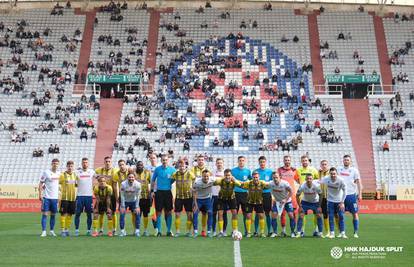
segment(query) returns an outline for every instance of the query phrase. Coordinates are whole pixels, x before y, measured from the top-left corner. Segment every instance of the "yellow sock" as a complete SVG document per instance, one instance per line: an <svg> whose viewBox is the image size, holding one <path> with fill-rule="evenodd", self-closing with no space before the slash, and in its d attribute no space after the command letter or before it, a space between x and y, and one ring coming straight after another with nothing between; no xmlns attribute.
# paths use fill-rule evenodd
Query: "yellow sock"
<svg viewBox="0 0 414 267"><path fill-rule="evenodd" d="M202 214L202 230L205 231L207 224L207 214Z"/></svg>
<svg viewBox="0 0 414 267"><path fill-rule="evenodd" d="M71 222L73 222L71 220L72 216L71 215L67 215L66 218L66 222L65 226L66 224L65 228L68 230L69 230L71 226Z"/></svg>
<svg viewBox="0 0 414 267"><path fill-rule="evenodd" d="M187 220L186 224L187 232L190 232L192 227L193 222L191 220Z"/></svg>
<svg viewBox="0 0 414 267"><path fill-rule="evenodd" d="M96 232L98 231L99 224L99 220L98 219L94 219L93 222L93 227Z"/></svg>
<svg viewBox="0 0 414 267"><path fill-rule="evenodd" d="M248 234L252 233L251 232L251 220L250 219L246 219L246 229Z"/></svg>
<svg viewBox="0 0 414 267"><path fill-rule="evenodd" d="M224 223L223 220L219 220L218 223L219 228L219 232L223 232ZM234 228L233 229L234 231Z"/></svg>
<svg viewBox="0 0 414 267"><path fill-rule="evenodd" d="M135 231L135 226L136 214L135 213L131 213L131 220L134 231Z"/></svg>
<svg viewBox="0 0 414 267"><path fill-rule="evenodd" d="M324 218L323 220L324 226L324 231L325 229L324 233L326 234L329 234L330 230L329 229L329 220L328 218Z"/></svg>
<svg viewBox="0 0 414 267"><path fill-rule="evenodd" d="M61 215L60 219L61 227L62 232L65 228L66 226L66 217L65 215Z"/></svg>
<svg viewBox="0 0 414 267"><path fill-rule="evenodd" d="M108 219L108 231L111 231L109 232L113 231L113 219L111 220Z"/></svg>
<svg viewBox="0 0 414 267"><path fill-rule="evenodd" d="M180 229L181 221L179 216L176 216L175 220L175 224L176 232L180 232Z"/></svg>
<svg viewBox="0 0 414 267"><path fill-rule="evenodd" d="M236 219L232 219L232 227L233 231L239 230L238 229L238 220Z"/></svg>
<svg viewBox="0 0 414 267"><path fill-rule="evenodd" d="M100 214L99 217L99 229L103 229L104 215L105 214Z"/></svg>
<svg viewBox="0 0 414 267"><path fill-rule="evenodd" d="M304 216L303 221L302 232L305 232L306 224L306 216Z"/></svg>
<svg viewBox="0 0 414 267"><path fill-rule="evenodd" d="M117 226L117 221L118 223L117 219L117 215L115 212L112 217L113 226L113 230L115 230L116 232Z"/></svg>
<svg viewBox="0 0 414 267"><path fill-rule="evenodd" d="M143 217L143 221L144 229L147 230L149 219L148 217Z"/></svg>
<svg viewBox="0 0 414 267"><path fill-rule="evenodd" d="M260 218L262 219L259 219L259 223L260 231L261 234L264 234L265 223L264 218Z"/></svg>

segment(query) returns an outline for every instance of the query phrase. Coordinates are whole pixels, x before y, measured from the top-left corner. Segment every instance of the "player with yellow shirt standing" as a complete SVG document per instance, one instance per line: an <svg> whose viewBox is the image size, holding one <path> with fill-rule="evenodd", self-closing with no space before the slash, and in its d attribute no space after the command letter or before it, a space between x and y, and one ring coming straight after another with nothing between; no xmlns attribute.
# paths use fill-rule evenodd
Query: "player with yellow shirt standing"
<svg viewBox="0 0 414 267"><path fill-rule="evenodd" d="M174 206L175 218L175 222L176 232L175 237L180 237L180 228L181 222L180 218L182 210L184 209L187 215L186 229L187 231L186 236L191 238L191 229L193 221L193 203L192 186L195 179L193 172L186 170L186 162L181 158L178 163L180 168L170 177L176 184L176 194Z"/></svg>
<svg viewBox="0 0 414 267"><path fill-rule="evenodd" d="M111 204L112 206L111 200L113 193L112 186L106 184L106 180L105 176L100 176L98 179L98 185L94 187L94 193L96 201L95 203L93 221L94 231L92 235L94 237L98 236L102 230L102 226L99 226L98 218L106 213L108 220L108 236L113 237L113 226L112 213Z"/></svg>
<svg viewBox="0 0 414 267"><path fill-rule="evenodd" d="M123 181L127 180L128 176L128 167L126 164L125 160L121 159L119 160L118 161L118 167L115 172L113 176L112 187L113 187L113 191L114 199L115 197L117 203L120 203L120 193L121 185ZM135 225L136 218L135 217L135 213L133 212L131 217L132 221L132 225ZM117 222L114 220L114 226L113 224L114 230L114 235L116 235L117 226ZM116 214L116 210L112 213L114 214L114 218L116 217L117 218Z"/></svg>
<svg viewBox="0 0 414 267"><path fill-rule="evenodd" d="M116 173L117 173L118 169L112 166L112 161L111 157L107 156L104 159L104 166L96 169L95 172L96 173L98 177L105 177L106 184L111 187L112 191L111 196L111 203L110 207L112 211L112 215L113 225L117 226L117 220L116 211L119 198L118 189L118 183L113 181ZM100 234L103 234L103 229L102 231L103 223L103 213L98 216L100 217L99 218ZM116 194L116 196L114 192L118 192ZM113 234L116 234L115 230Z"/></svg>
<svg viewBox="0 0 414 267"><path fill-rule="evenodd" d="M136 167L136 180L141 183L141 193L139 205L143 219L144 231L143 236L149 236L148 229L148 224L149 220L148 215L149 215L152 204L152 200L149 193L150 191L151 175L151 171L144 169L144 165L142 161L138 161Z"/></svg>
<svg viewBox="0 0 414 267"><path fill-rule="evenodd" d="M78 177L74 171L74 161L68 161L66 165L67 168L66 171L61 174L59 178L60 191L61 195L60 209L61 217L61 237L69 236L69 231L71 224L71 217L75 214L76 208L76 189Z"/></svg>

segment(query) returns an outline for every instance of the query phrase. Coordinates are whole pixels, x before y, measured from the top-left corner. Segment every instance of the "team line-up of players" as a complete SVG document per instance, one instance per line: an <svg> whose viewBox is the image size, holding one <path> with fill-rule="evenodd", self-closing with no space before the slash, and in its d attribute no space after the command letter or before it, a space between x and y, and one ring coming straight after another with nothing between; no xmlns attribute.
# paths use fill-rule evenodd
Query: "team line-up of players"
<svg viewBox="0 0 414 267"><path fill-rule="evenodd" d="M254 236L265 237L265 220L269 237L278 237L278 217L282 227L281 236L286 236L286 214L290 222L291 237L304 237L304 217L310 210L314 215L315 237L335 238L335 223L339 229L338 237L347 238L345 234L344 214L347 210L353 215L354 237L358 238L359 219L358 214L358 202L362 195L362 186L358 170L351 166L351 158L348 154L343 157L343 166L337 168L329 167L327 159L321 161L319 171L311 166L308 156L301 156L301 167L295 168L291 166L291 157L287 155L283 158L283 166L274 171L266 167L267 159L263 156L259 156L259 168L253 171L245 167L247 159L243 156L238 156L238 165L232 169L224 169L224 161L220 158L216 159L216 168L213 172L206 168L203 156L197 157L195 166L188 168L188 163L181 158L178 162L178 170L169 165L169 156L161 156L161 165L157 166L157 155L149 155L150 166L144 167L142 160L133 168L129 168L123 159L118 161L118 168L113 167L111 157L105 157L104 166L94 170L89 168L88 158L83 158L81 167L75 170L73 161L68 161L64 172L59 171L59 160L54 158L50 169L43 172L39 184L39 197L42 202L42 237L46 236L47 215L50 215L50 235L54 236L55 215L59 206L62 236L68 236L73 214L75 217L75 236L79 235L80 216L83 211L87 214L87 235L98 236L103 234L103 222L105 213L108 221L108 236L116 235L118 217L117 208L119 206L119 216L120 236L126 236L125 223L125 212L130 209L135 236L140 237L141 215L143 218L144 236L149 236L148 225L152 205L154 200L156 216L152 218L156 236L161 236L162 228L161 217L163 210L167 229L167 236L180 236L181 216L182 210L187 214L186 229L186 236L198 237L198 214L202 213L202 236L226 236L227 220L227 213L231 211L231 222L233 232L238 230L238 210L242 209L245 237L251 237L251 227L253 222L255 227ZM176 234L171 233L173 209L175 213L175 222ZM173 199L172 186L175 182L176 195ZM93 205L93 195L96 199ZM253 211L256 215L253 221Z"/></svg>

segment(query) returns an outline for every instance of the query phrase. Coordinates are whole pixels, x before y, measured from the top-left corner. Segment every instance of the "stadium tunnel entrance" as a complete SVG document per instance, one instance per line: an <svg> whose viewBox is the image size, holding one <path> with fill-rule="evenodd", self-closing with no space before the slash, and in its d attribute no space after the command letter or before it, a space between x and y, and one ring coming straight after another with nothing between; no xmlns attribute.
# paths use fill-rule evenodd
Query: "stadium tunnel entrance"
<svg viewBox="0 0 414 267"><path fill-rule="evenodd" d="M331 83L327 86L330 88L338 88L335 90L330 90L329 92L330 94L334 94L340 90L342 91L343 98L348 99L361 99L365 98L368 94L368 89L371 84L361 84L349 83L333 84Z"/></svg>
<svg viewBox="0 0 414 267"><path fill-rule="evenodd" d="M105 98L122 98L127 94L134 94L138 93L140 88L139 84L135 84L131 83L130 84L120 83L96 83L96 86L100 88L100 97Z"/></svg>

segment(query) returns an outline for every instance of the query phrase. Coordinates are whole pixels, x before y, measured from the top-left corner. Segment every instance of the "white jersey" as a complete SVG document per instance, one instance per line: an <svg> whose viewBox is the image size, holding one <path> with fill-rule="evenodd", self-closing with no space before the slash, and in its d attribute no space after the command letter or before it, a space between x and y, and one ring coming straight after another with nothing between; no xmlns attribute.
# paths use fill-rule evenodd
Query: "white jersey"
<svg viewBox="0 0 414 267"><path fill-rule="evenodd" d="M361 179L359 171L354 167L349 167L347 168L343 167L339 167L337 171L338 175L344 182L346 186L346 195L350 195L358 193L357 192L357 187L356 180Z"/></svg>
<svg viewBox="0 0 414 267"><path fill-rule="evenodd" d="M77 183L77 195L80 196L92 196L93 194L93 180L95 175L95 171L92 169L82 170L84 169L79 169L76 171L76 175L80 178L79 179Z"/></svg>
<svg viewBox="0 0 414 267"><path fill-rule="evenodd" d="M215 180L216 179L223 178L224 176L224 171L220 171L216 170L214 173ZM218 196L220 190L220 186L213 186L212 189L212 196Z"/></svg>
<svg viewBox="0 0 414 267"><path fill-rule="evenodd" d="M40 182L44 184L43 197L49 199L58 199L59 197L59 180L61 173L60 171L52 172L51 170L47 170L42 173L40 180Z"/></svg>
<svg viewBox="0 0 414 267"><path fill-rule="evenodd" d="M321 184L325 184L327 188L327 200L330 202L337 203L344 202L344 201L346 197L346 185L342 179L338 177L337 177L335 181L332 181L330 176L328 176L323 178L320 182Z"/></svg>
<svg viewBox="0 0 414 267"><path fill-rule="evenodd" d="M319 194L323 193L320 187L317 183L313 182L311 187L308 187L308 186L305 181L303 184L301 184L297 191L297 196L301 195L302 192L303 194L302 199L300 200L305 201L311 203L318 203L319 201Z"/></svg>
<svg viewBox="0 0 414 267"><path fill-rule="evenodd" d="M280 181L278 185L277 186L273 180L269 183L269 185L272 195L277 202L278 200L278 202L286 199L289 194L289 191L292 192L291 189L290 185L287 181L283 180ZM287 203L291 202L291 197L288 198Z"/></svg>
<svg viewBox="0 0 414 267"><path fill-rule="evenodd" d="M203 182L202 179L198 179L194 182L193 187L193 188L197 193L197 199L202 199L211 198L212 194L212 189L215 179L211 178L208 179L210 180L206 183Z"/></svg>
<svg viewBox="0 0 414 267"><path fill-rule="evenodd" d="M141 191L141 183L135 180L131 185L128 180L126 180L121 183L120 193L121 191L121 207L125 208L125 202L136 202L136 207L139 207L139 202Z"/></svg>
<svg viewBox="0 0 414 267"><path fill-rule="evenodd" d="M145 167L145 169L151 172L151 178L153 174L155 169L157 166L156 166L149 165ZM154 183L153 191L156 192L157 190L157 183Z"/></svg>

